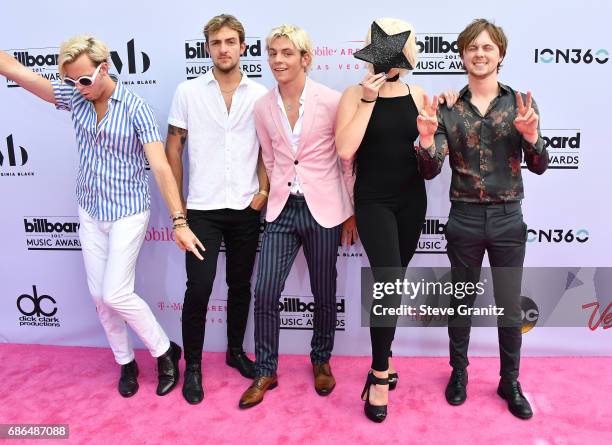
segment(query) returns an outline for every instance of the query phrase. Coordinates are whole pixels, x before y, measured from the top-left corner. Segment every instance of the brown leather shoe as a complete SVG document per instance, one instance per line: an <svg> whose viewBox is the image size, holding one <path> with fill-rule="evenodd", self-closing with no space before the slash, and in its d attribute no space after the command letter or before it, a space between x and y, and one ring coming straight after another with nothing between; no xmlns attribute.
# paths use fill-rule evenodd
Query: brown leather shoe
<svg viewBox="0 0 612 445"><path fill-rule="evenodd" d="M273 376L261 376L254 379L251 385L242 395L239 402L239 408L243 409L252 407L258 404L263 400L265 392L270 389L274 389L278 386L277 375Z"/></svg>
<svg viewBox="0 0 612 445"><path fill-rule="evenodd" d="M323 364L313 365L313 370L315 381L315 389L317 393L321 396L326 396L330 394L334 388L336 384L336 382L331 370L329 363L325 363Z"/></svg>

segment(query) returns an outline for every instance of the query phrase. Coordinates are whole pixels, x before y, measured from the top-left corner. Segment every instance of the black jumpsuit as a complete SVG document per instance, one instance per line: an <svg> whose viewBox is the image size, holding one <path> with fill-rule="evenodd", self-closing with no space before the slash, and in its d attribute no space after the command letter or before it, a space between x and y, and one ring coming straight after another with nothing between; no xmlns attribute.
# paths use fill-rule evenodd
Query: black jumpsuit
<svg viewBox="0 0 612 445"><path fill-rule="evenodd" d="M356 177L354 197L357 228L376 280L383 281L393 280L398 277L375 271L379 267L405 268L414 255L425 218L427 202L424 181L418 170L414 146L418 133L416 122L418 112L412 94L403 96L378 98L363 138L355 157ZM388 327L370 327L372 349L372 369L386 372L395 331L395 323ZM399 304L399 300L392 303L386 305Z"/></svg>

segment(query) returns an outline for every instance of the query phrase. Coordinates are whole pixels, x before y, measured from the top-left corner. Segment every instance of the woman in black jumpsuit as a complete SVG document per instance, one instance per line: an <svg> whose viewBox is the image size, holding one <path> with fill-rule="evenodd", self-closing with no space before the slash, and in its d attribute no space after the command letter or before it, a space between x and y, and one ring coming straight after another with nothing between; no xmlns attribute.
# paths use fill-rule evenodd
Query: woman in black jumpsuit
<svg viewBox="0 0 612 445"><path fill-rule="evenodd" d="M417 117L427 100L424 92L420 87L403 83L398 77L406 71L393 68L385 74L374 75L370 72L359 86L349 87L344 93L340 103L337 118L336 145L341 159L354 159L356 179L354 192L357 229L374 274L375 281L391 281L401 277L396 273L398 269L406 267L414 255L425 218L427 202L424 181L418 170L414 146L419 133L417 126ZM382 327L371 327L372 363L362 397L365 401L365 413L372 421L381 422L386 416L388 390L394 388L397 381L397 373L389 371L389 361L396 323L392 322ZM416 45L412 28L408 23L393 19L384 19L376 21L388 35L408 30L412 31L403 52L414 67L416 63ZM399 304L398 299L385 302L386 307ZM431 112L433 108L429 106L426 112ZM396 270L383 269L392 267Z"/></svg>
<svg viewBox="0 0 612 445"><path fill-rule="evenodd" d="M362 141L355 156L356 178L354 195L357 228L371 266L374 270L376 281L390 281L404 276L395 277L391 270L379 269L378 274L375 268L405 268L414 255L425 218L427 201L424 180L418 171L414 143L418 135L416 124L418 110L406 84L408 94L394 97L378 97ZM394 327L371 327L372 355L372 370L385 372L389 367L388 359L395 331Z"/></svg>

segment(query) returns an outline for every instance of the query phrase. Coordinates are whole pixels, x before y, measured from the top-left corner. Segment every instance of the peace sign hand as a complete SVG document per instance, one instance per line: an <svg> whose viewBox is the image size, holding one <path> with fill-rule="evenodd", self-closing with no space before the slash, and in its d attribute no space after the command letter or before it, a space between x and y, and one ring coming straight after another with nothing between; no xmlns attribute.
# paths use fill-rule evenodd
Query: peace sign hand
<svg viewBox="0 0 612 445"><path fill-rule="evenodd" d="M431 138L435 133L438 126L437 114L438 101L438 97L434 96L432 101L430 104L427 94L424 94L423 99L423 106L417 118L417 127L421 141Z"/></svg>
<svg viewBox="0 0 612 445"><path fill-rule="evenodd" d="M516 101L518 109L517 117L514 121L515 127L527 142L534 144L537 142L538 136L538 129L539 117L532 106L532 96L530 91L527 91L526 103L523 103L522 95L518 91L516 94Z"/></svg>

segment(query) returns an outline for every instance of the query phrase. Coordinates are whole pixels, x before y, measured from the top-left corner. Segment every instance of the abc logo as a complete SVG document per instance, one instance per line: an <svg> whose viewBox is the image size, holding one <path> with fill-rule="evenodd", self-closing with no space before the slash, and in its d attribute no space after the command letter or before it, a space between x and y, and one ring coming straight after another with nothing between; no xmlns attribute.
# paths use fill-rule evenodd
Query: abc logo
<svg viewBox="0 0 612 445"><path fill-rule="evenodd" d="M38 295L37 292L36 286L33 286L33 295L24 294L20 295L17 300L17 308L24 316L32 316L34 315L38 317L44 316L49 317L54 316L57 312L57 307L55 307L56 301L55 299L48 295Z"/></svg>
<svg viewBox="0 0 612 445"><path fill-rule="evenodd" d="M523 334L527 333L536 325L539 318L539 309L535 302L530 298L522 295L521 300L521 312L522 324L521 329Z"/></svg>

